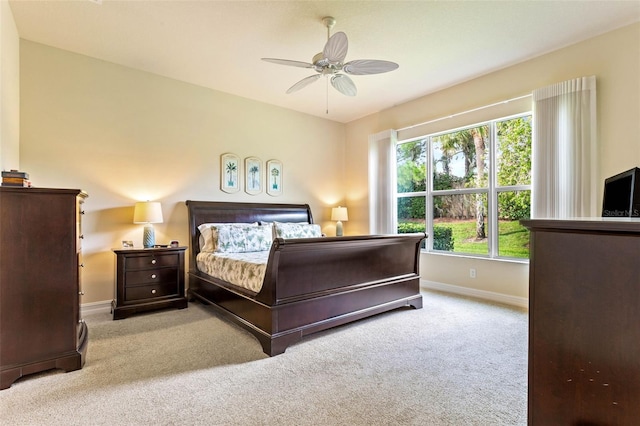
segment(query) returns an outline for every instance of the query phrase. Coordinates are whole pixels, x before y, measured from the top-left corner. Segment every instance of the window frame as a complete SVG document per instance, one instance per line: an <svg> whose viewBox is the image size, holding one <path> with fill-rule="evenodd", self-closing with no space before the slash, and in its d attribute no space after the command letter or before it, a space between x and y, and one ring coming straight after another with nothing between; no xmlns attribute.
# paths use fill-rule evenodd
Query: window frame
<svg viewBox="0 0 640 426"><path fill-rule="evenodd" d="M424 196L426 206L425 229L429 236L433 235L434 216L434 196L474 194L487 194L487 227L488 251L486 255L482 254L437 250L433 248L433 238L428 238L422 251L431 253L467 257L479 257L487 259L505 260L519 262L528 262L528 258L504 256L499 256L499 238L498 197L501 192L532 191L532 185L518 185L498 186L498 167L497 160L498 146L497 123L527 116L533 122L533 111L527 111L477 123L437 132L422 136L414 137L396 141L396 152L399 145L424 140L426 145L425 150L425 166L429 168L424 172L427 179L424 191L405 192L399 193L395 187L395 209L397 213L399 199L413 197ZM482 126L489 126L489 139L487 179L489 184L485 187L434 190L433 167L433 139L439 136ZM396 214L395 221L395 228L398 229L398 218ZM397 176L398 169L396 160L395 176Z"/></svg>

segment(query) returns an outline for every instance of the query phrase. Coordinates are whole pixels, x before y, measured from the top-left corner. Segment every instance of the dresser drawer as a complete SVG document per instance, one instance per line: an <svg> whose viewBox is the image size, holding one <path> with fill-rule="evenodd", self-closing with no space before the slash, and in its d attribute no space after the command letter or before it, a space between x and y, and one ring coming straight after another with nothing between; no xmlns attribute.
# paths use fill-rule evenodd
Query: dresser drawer
<svg viewBox="0 0 640 426"><path fill-rule="evenodd" d="M125 287L128 287L147 284L172 282L176 282L178 278L177 276L178 270L177 268L159 268L155 269L151 269L135 271L127 271L125 274Z"/></svg>
<svg viewBox="0 0 640 426"><path fill-rule="evenodd" d="M178 286L176 282L171 283L160 283L156 285L148 285L132 287L125 287L125 298L126 302L144 299L151 299L166 296L178 295Z"/></svg>
<svg viewBox="0 0 640 426"><path fill-rule="evenodd" d="M152 268L153 267L175 266L179 266L179 254L171 254L151 255L126 257L125 262L125 270Z"/></svg>

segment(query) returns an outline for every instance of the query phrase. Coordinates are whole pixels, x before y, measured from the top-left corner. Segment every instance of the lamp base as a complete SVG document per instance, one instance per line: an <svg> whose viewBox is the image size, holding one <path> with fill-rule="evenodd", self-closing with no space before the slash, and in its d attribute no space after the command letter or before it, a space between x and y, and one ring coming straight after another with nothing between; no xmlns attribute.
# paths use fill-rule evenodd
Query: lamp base
<svg viewBox="0 0 640 426"><path fill-rule="evenodd" d="M337 221L336 226L336 236L343 236L343 225L341 221Z"/></svg>
<svg viewBox="0 0 640 426"><path fill-rule="evenodd" d="M155 233L154 228L152 224L147 224L144 226L143 239L143 244L144 248L152 248L155 244Z"/></svg>

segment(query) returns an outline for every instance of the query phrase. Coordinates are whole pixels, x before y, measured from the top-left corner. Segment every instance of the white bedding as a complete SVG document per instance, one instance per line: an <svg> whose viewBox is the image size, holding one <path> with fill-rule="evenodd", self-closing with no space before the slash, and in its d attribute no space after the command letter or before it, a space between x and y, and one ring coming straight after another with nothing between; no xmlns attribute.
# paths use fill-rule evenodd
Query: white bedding
<svg viewBox="0 0 640 426"><path fill-rule="evenodd" d="M217 253L201 252L197 254L196 259L198 270L212 276L223 280L252 291L256 293L260 291L263 283L269 251L261 251L257 252L235 253Z"/></svg>

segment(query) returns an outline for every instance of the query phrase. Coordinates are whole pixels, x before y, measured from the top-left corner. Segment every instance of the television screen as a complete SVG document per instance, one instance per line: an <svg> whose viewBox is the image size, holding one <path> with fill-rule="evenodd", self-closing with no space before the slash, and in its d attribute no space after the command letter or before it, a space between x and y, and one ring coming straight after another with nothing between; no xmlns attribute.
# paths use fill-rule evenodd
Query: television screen
<svg viewBox="0 0 640 426"><path fill-rule="evenodd" d="M640 168L637 167L606 179L604 188L602 217L640 217Z"/></svg>

